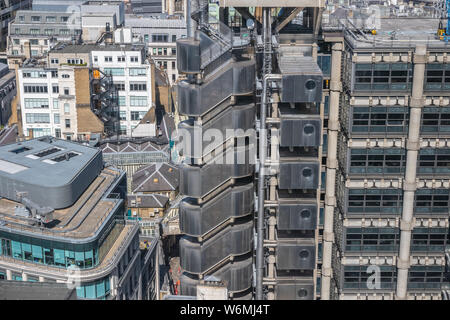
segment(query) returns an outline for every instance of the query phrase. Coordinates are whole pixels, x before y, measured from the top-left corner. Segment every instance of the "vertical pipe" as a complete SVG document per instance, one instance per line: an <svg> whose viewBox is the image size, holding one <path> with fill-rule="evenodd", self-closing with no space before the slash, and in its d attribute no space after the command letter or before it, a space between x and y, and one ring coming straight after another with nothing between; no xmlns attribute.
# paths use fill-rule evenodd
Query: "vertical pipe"
<svg viewBox="0 0 450 320"><path fill-rule="evenodd" d="M332 65L330 87L330 104L329 109L327 159L326 170L326 182L324 220L323 243L323 254L321 288L321 300L330 300L330 290L332 271L332 247L334 239L333 227L334 209L336 204L335 187L337 160L337 149L339 122L339 106L340 92L342 87L341 78L341 60L343 47L342 43L334 43L332 47Z"/></svg>
<svg viewBox="0 0 450 320"><path fill-rule="evenodd" d="M262 100L260 110L259 146L259 163L258 186L258 204L257 227L257 237L256 260L256 300L263 300L262 284L264 265L263 261L264 257L263 246L264 218L264 182L265 176L264 169L265 165L266 147L265 143L266 137L266 114L267 92L267 88L266 79L263 79L263 83ZM263 38L265 42L266 24L266 17L267 11L264 9L263 16Z"/></svg>
<svg viewBox="0 0 450 320"><path fill-rule="evenodd" d="M407 152L405 174L403 182L403 202L402 217L400 223L400 248L397 263L398 270L397 275L396 299L406 299L407 295L407 288L408 272L410 265L410 249L411 235L413 227L413 217L414 199L416 187L416 173L418 152L420 148L420 140L419 142L421 116L423 104L423 91L426 56L426 45L417 45L414 56L414 65L412 95L410 101L410 116L408 137L406 146Z"/></svg>

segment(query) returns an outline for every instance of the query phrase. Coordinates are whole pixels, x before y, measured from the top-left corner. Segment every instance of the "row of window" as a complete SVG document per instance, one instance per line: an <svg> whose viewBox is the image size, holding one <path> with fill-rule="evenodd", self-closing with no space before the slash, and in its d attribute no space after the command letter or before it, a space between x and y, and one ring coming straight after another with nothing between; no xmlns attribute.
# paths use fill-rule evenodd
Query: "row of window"
<svg viewBox="0 0 450 320"><path fill-rule="evenodd" d="M397 228L393 228L389 227L385 228L370 227L368 228L345 228L345 236L344 247L345 251L349 251L392 252L397 252L399 247L400 239L400 230ZM444 251L446 246L450 245L450 238L447 228L414 228L412 233L411 246L411 252L435 252Z"/></svg>
<svg viewBox="0 0 450 320"><path fill-rule="evenodd" d="M104 72L107 74L114 76L125 76L125 69L123 68L104 68ZM147 72L146 68L130 68L129 71L129 75L132 76L145 76Z"/></svg>
<svg viewBox="0 0 450 320"><path fill-rule="evenodd" d="M130 104L130 106L135 106L144 107L148 106L148 100L146 96L130 96L129 98ZM126 101L127 97L123 96L119 96L119 103L118 101L119 106L125 106L127 105Z"/></svg>
<svg viewBox="0 0 450 320"><path fill-rule="evenodd" d="M45 18L45 22L57 22L57 17L55 16L46 16ZM42 22L43 21L43 17L39 16L31 16L31 21L34 22L40 22L42 18ZM69 16L61 16L59 20L61 21L59 22L67 22L69 18ZM25 22L25 16L19 16L18 18L19 22Z"/></svg>
<svg viewBox="0 0 450 320"><path fill-rule="evenodd" d="M349 172L356 174L380 173L387 174L396 174L405 172L406 162L406 150L402 148L369 148L365 149L350 149L350 163ZM445 174L450 173L450 149L444 149L424 148L419 150L417 174Z"/></svg>
<svg viewBox="0 0 450 320"><path fill-rule="evenodd" d="M153 48L152 51L152 55L162 55L167 56L169 51L168 52L168 48L162 48L158 47L160 48ZM176 48L171 48L171 55L174 56L176 55Z"/></svg>
<svg viewBox="0 0 450 320"><path fill-rule="evenodd" d="M15 28L14 30L14 34L25 35L27 34L32 35L55 35L53 34L63 35L80 34L82 30L74 30L74 33L73 31L72 33L70 29L58 29L57 33L55 29L45 29L42 31L38 28L30 28L28 33L25 29L21 30L21 28Z"/></svg>
<svg viewBox="0 0 450 320"><path fill-rule="evenodd" d="M351 108L352 111L350 128L353 133L393 133L405 134L408 132L409 118L409 107L388 107L380 106L368 107L356 106ZM435 132L450 133L450 107L427 107L422 108L421 127L421 133Z"/></svg>
<svg viewBox="0 0 450 320"><path fill-rule="evenodd" d="M343 289L367 289L371 290L376 289L394 289L396 285L397 275L397 268L394 266L344 266L343 285ZM441 283L449 282L448 274L446 274L444 266L411 266L409 270L408 281L408 289L417 289L421 288L426 289L441 288Z"/></svg>
<svg viewBox="0 0 450 320"><path fill-rule="evenodd" d="M130 62L135 62L135 63L139 62L139 57L137 56L130 56ZM113 62L113 57L111 56L105 56L104 58L104 62ZM125 56L117 56L117 62L125 62L126 58ZM94 62L98 62L98 56L94 56Z"/></svg>
<svg viewBox="0 0 450 320"><path fill-rule="evenodd" d="M130 121L137 121L142 120L146 113L146 111L131 111L130 113L131 117ZM120 111L120 120L126 121L127 119L126 111Z"/></svg>
<svg viewBox="0 0 450 320"><path fill-rule="evenodd" d="M401 214L403 203L403 191L400 189L348 189L348 203L347 212L350 214L385 214L389 215L393 214L397 215ZM414 213L448 213L450 209L450 190L446 189L417 189L415 194L414 209Z"/></svg>

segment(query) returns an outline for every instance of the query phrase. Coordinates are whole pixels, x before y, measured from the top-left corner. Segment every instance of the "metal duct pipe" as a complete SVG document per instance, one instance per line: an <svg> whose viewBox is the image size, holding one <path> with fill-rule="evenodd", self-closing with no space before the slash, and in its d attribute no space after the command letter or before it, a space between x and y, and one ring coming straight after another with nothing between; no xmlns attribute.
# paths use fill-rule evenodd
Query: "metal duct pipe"
<svg viewBox="0 0 450 320"><path fill-rule="evenodd" d="M332 247L334 239L333 227L334 211L336 203L335 186L337 163L337 149L339 122L339 108L340 92L342 88L341 77L341 62L343 46L342 43L334 43L332 47L332 64L330 87L330 103L328 129L328 145L326 169L326 185L324 219L323 244L323 258L322 269L321 292L321 300L330 300L330 288L332 272Z"/></svg>
<svg viewBox="0 0 450 320"><path fill-rule="evenodd" d="M398 270L396 294L396 299L406 299L407 293L407 288L408 272L410 265L410 249L411 235L413 227L413 217L414 201L416 186L417 159L420 146L419 135L420 137L420 127L422 108L424 104L423 93L425 66L427 61L426 52L426 45L417 45L414 56L414 65L412 95L410 101L410 116L408 137L406 146L407 152L405 174L403 184L403 204L402 217L400 223L400 248L397 265Z"/></svg>

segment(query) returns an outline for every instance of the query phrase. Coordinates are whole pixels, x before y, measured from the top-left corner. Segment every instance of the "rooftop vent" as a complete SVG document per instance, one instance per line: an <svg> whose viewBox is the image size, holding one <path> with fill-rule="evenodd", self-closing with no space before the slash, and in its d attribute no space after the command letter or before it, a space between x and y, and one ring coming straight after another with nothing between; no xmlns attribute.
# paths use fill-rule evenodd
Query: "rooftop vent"
<svg viewBox="0 0 450 320"><path fill-rule="evenodd" d="M65 160L67 161L74 157L78 156L80 154L78 153L74 152L70 151L72 152L68 152L60 156L56 157L50 160L56 162L60 162Z"/></svg>

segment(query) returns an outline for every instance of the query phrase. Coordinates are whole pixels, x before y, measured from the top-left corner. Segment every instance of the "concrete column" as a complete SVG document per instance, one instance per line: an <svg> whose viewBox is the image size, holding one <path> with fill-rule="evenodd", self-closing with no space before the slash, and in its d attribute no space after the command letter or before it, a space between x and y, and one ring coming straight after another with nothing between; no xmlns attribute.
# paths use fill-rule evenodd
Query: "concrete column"
<svg viewBox="0 0 450 320"><path fill-rule="evenodd" d="M26 273L22 273L22 281L28 281L28 275Z"/></svg>
<svg viewBox="0 0 450 320"><path fill-rule="evenodd" d="M169 15L173 15L174 13L175 1L173 0L167 0L168 2L168 13Z"/></svg>
<svg viewBox="0 0 450 320"><path fill-rule="evenodd" d="M6 279L9 280L13 280L12 278L12 274L11 270L7 269L6 272Z"/></svg>
<svg viewBox="0 0 450 320"><path fill-rule="evenodd" d="M41 276L39 276L39 282L45 282L45 278Z"/></svg>
<svg viewBox="0 0 450 320"><path fill-rule="evenodd" d="M405 174L403 181L403 202L402 217L400 223L400 248L397 263L397 278L396 299L406 299L407 295L407 288L408 272L410 265L410 249L411 235L414 224L413 217L414 199L416 187L416 179L417 159L420 146L419 138L420 134L420 127L422 108L424 104L423 91L426 57L426 45L417 45L414 56L414 72L412 90L412 95L410 99L410 114L409 129L406 147L407 151Z"/></svg>
<svg viewBox="0 0 450 320"><path fill-rule="evenodd" d="M332 247L334 240L333 226L334 210L336 204L335 189L335 185L337 162L337 149L339 122L339 107L340 93L342 89L341 76L341 63L343 43L334 43L332 47L331 75L330 88L328 131L328 136L326 174L326 181L324 217L323 248L323 255L321 287L321 300L330 300L330 288L332 273Z"/></svg>

